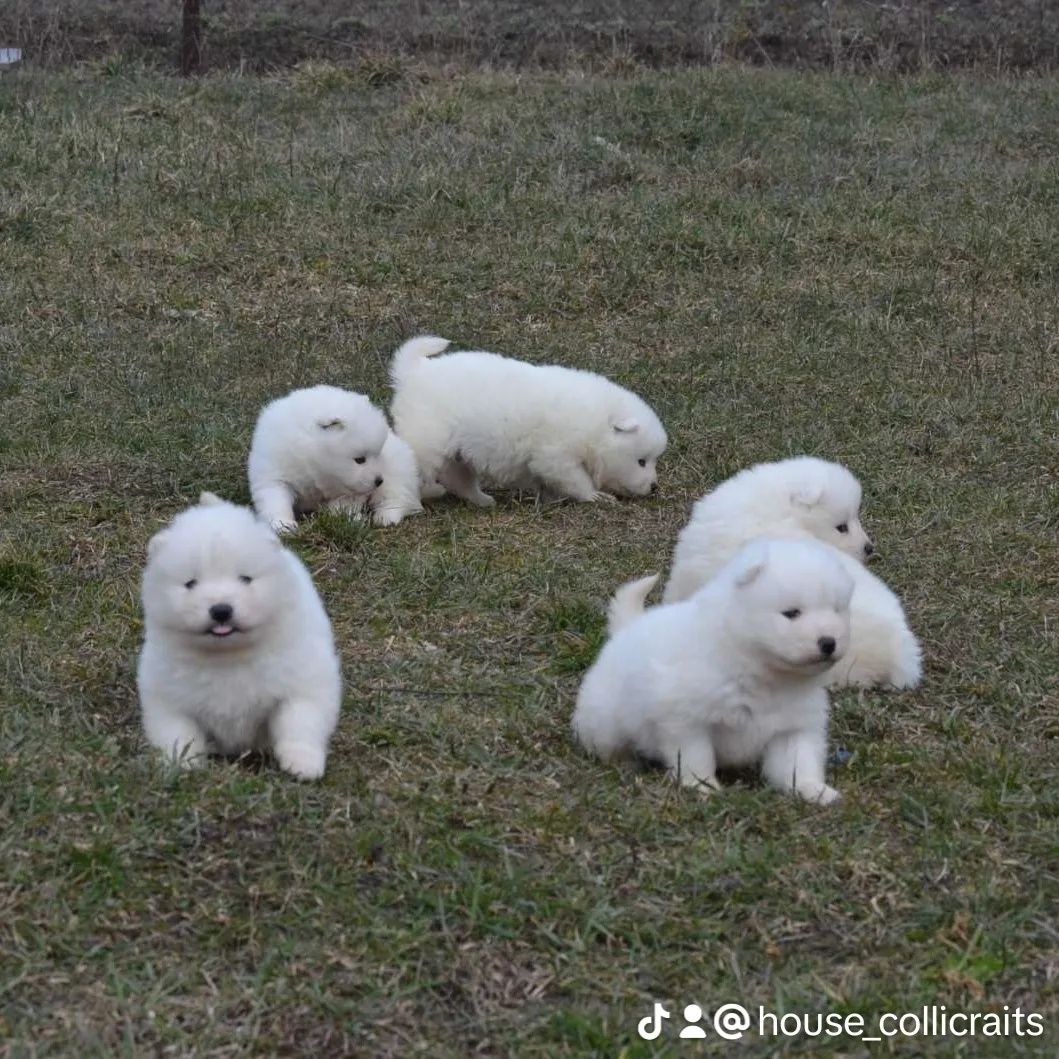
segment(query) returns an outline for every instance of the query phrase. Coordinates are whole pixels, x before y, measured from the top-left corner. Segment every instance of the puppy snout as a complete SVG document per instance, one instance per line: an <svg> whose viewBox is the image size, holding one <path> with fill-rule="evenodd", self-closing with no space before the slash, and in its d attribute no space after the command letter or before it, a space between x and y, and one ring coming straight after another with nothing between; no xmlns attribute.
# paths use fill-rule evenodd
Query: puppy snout
<svg viewBox="0 0 1059 1059"><path fill-rule="evenodd" d="M864 548L864 553L865 557L870 557L874 554L875 550L873 543L870 540L865 543Z"/></svg>
<svg viewBox="0 0 1059 1059"><path fill-rule="evenodd" d="M836 649L836 640L831 637L822 637L818 639L818 646L822 655L829 657L833 655Z"/></svg>
<svg viewBox="0 0 1059 1059"><path fill-rule="evenodd" d="M381 486L384 482L384 478L381 476L377 476L374 481L375 487Z"/></svg>
<svg viewBox="0 0 1059 1059"><path fill-rule="evenodd" d="M226 603L219 603L209 607L209 615L212 620L220 624L227 623L231 618L234 612L232 606Z"/></svg>

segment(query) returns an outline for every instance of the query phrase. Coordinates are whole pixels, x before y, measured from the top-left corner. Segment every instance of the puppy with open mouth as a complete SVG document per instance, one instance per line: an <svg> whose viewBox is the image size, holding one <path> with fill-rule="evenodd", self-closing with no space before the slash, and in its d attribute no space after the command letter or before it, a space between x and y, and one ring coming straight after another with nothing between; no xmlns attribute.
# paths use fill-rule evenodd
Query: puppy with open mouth
<svg viewBox="0 0 1059 1059"><path fill-rule="evenodd" d="M849 643L849 606L854 582L830 550L813 541L760 539L742 549L707 585L685 601L643 610L644 599L658 577L648 577L622 587L610 605L609 640L582 683L573 719L574 734L586 749L605 760L630 754L662 764L678 782L707 794L717 787L716 768L759 764L768 784L824 805L836 800L840 794L824 781L829 700L825 685L830 669L842 659Z"/></svg>
<svg viewBox="0 0 1059 1059"><path fill-rule="evenodd" d="M151 540L141 589L146 633L138 668L138 684L145 732L150 744L184 767L198 765L211 750L232 755L255 749L270 749L282 769L301 779L316 779L324 774L329 740L337 722L341 697L341 676L329 620L306 568L251 511L203 493L199 504L181 513Z"/></svg>

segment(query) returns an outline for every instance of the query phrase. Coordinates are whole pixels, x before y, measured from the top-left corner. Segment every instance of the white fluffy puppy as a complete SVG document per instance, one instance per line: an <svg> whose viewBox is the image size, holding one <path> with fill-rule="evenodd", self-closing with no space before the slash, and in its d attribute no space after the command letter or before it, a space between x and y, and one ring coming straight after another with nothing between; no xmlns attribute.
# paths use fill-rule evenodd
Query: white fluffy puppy
<svg viewBox="0 0 1059 1059"><path fill-rule="evenodd" d="M337 722L341 697L340 669L328 618L306 568L251 511L203 492L199 504L184 511L150 541L142 588L146 638L139 658L138 683L145 731L149 742L181 765L197 765L212 748L230 755L270 746L281 768L300 778L313 780L323 775L329 740Z"/></svg>
<svg viewBox="0 0 1059 1059"><path fill-rule="evenodd" d="M657 489L657 461L666 447L666 434L654 411L638 396L597 374L558 366L539 366L486 352L457 352L436 358L450 343L441 338L422 336L406 342L393 357L391 376L395 392L392 409L396 429L411 445L428 489L436 483L474 505L491 506L495 500L481 490L480 479L502 488L542 487L557 495L585 502L617 495L644 496Z"/></svg>
<svg viewBox="0 0 1059 1059"><path fill-rule="evenodd" d="M741 546L758 536L817 539L835 549L855 584L851 610L851 646L843 663L832 670L830 685L858 684L868 686L886 684L901 688L914 687L921 679L921 650L895 593L862 565L874 549L860 522L861 485L854 476L839 464L805 456L751 467L726 480L696 503L690 520L679 536L663 601L676 602L687 598L709 579Z"/></svg>
<svg viewBox="0 0 1059 1059"><path fill-rule="evenodd" d="M248 463L249 484L256 510L278 533L296 528L296 515L328 506L359 516L366 505L371 508L376 525L397 525L405 516L421 512L418 470L412 450L390 429L383 414L363 395L330 386L322 385L295 391L264 406L254 432Z"/></svg>
<svg viewBox="0 0 1059 1059"><path fill-rule="evenodd" d="M620 589L610 608L611 637L582 683L573 720L575 735L588 750L604 759L634 754L663 764L678 781L706 793L717 787L716 770L719 766L746 766L760 761L763 777L773 786L826 805L840 795L825 782L826 738L829 700L825 687L826 673L845 654L849 636L849 604L854 584L831 550L811 541L761 539L746 547L691 599L642 612L644 599L657 577L644 578Z"/></svg>

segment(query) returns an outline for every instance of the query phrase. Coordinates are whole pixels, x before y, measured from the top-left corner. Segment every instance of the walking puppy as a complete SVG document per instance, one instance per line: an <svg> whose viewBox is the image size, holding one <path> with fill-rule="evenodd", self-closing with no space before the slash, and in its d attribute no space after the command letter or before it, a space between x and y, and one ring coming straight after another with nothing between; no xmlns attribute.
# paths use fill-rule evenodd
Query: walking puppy
<svg viewBox="0 0 1059 1059"><path fill-rule="evenodd" d="M411 449L390 430L384 416L365 396L330 386L319 386L295 391L266 405L257 421L248 462L248 478L255 509L279 533L296 528L296 513L306 513L325 506L360 516L367 506L376 525L395 525L407 516L421 511L418 470Z"/></svg>
<svg viewBox="0 0 1059 1059"><path fill-rule="evenodd" d="M500 488L542 487L558 496L588 502L613 498L614 494L643 497L657 489L657 461L667 445L666 433L652 409L638 396L597 374L558 366L538 366L486 352L459 352L438 356L450 344L444 339L423 335L404 344L393 357L391 376L395 391L392 413L397 431L412 446L424 482L439 485L472 504L488 507L496 501L480 488L483 480Z"/></svg>
<svg viewBox="0 0 1059 1059"><path fill-rule="evenodd" d="M844 654L849 640L849 605L853 583L831 550L813 541L762 540L745 547L713 580L687 600L643 611L643 601L658 577L649 577L623 586L610 606L610 639L582 683L573 719L574 734L586 749L605 760L632 754L663 764L675 779L706 794L717 788L716 768L760 763L763 776L772 786L824 805L840 796L825 780L826 738L829 702L825 684L828 671Z"/></svg>
<svg viewBox="0 0 1059 1059"><path fill-rule="evenodd" d="M861 485L842 465L804 456L777 462L756 465L726 480L696 503L690 520L679 536L664 600L671 603L688 598L746 543L758 536L815 539L832 548L855 584L851 608L851 646L843 664L832 669L830 685L891 685L898 688L916 687L921 678L921 651L896 594L862 564L875 550L860 521Z"/></svg>
<svg viewBox="0 0 1059 1059"><path fill-rule="evenodd" d="M337 721L341 697L340 670L328 618L306 568L251 511L203 492L199 505L185 510L151 540L142 588L146 635L138 666L138 685L146 736L165 756L185 766L198 765L212 749L232 756L251 749L271 749L282 769L301 779L316 779L324 774L328 743Z"/></svg>

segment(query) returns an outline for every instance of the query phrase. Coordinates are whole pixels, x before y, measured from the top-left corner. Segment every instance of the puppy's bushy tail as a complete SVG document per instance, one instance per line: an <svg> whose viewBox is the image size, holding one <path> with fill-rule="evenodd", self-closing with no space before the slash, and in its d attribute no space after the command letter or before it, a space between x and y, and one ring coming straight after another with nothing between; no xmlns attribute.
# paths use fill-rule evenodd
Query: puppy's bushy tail
<svg viewBox="0 0 1059 1059"><path fill-rule="evenodd" d="M408 340L394 354L390 370L391 381L395 387L399 386L409 372L415 368L422 359L439 354L449 346L449 340L434 336L422 335Z"/></svg>
<svg viewBox="0 0 1059 1059"><path fill-rule="evenodd" d="M644 612L646 598L659 579L659 574L654 574L626 584L617 590L608 607L608 634L612 636Z"/></svg>

